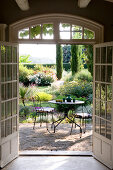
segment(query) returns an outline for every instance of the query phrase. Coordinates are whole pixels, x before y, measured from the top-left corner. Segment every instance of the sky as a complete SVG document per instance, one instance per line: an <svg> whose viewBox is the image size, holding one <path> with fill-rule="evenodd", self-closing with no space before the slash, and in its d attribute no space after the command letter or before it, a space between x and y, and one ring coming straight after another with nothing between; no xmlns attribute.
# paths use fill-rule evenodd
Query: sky
<svg viewBox="0 0 113 170"><path fill-rule="evenodd" d="M50 44L45 45L44 43L44 45L38 44L20 44L19 47L19 56L24 55L28 55L29 53L30 57L30 61L33 61L30 63L41 64L56 64L56 46L55 44L49 45Z"/></svg>

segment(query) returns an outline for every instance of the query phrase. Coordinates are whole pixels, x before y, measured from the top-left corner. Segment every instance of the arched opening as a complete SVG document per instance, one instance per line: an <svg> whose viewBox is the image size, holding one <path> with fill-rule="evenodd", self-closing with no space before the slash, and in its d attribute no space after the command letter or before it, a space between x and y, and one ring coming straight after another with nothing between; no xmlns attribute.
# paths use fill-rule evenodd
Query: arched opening
<svg viewBox="0 0 113 170"><path fill-rule="evenodd" d="M22 43L24 44L28 43L29 44L55 44L89 44L94 45L94 44L103 42L103 26L95 22L76 16L68 15L57 14L53 14L51 15L44 15L32 17L15 23L11 25L10 26L10 36L9 38L11 42L16 42L20 44ZM51 36L47 35L51 32ZM87 34L91 34L90 38ZM32 33L35 32L35 34Z"/></svg>
<svg viewBox="0 0 113 170"><path fill-rule="evenodd" d="M71 15L59 14L46 14L48 15L43 15L35 16L25 19L22 20L10 25L10 32L9 36L10 42L27 43L54 43L71 44L76 43L81 44L85 43L90 44L102 43L103 41L103 26L97 23L87 19L85 19L81 17ZM45 28L51 31L51 36L48 40L47 36L47 32L46 34L44 34ZM87 36L87 32L91 32L92 34L92 38L89 39ZM38 30L36 34L37 35L32 35L32 30L35 30L33 29ZM66 39L63 35L64 33L68 35L68 36ZM23 38L19 36L23 33L26 33L24 34L23 34ZM77 35L75 39L75 34L78 34L78 37Z"/></svg>

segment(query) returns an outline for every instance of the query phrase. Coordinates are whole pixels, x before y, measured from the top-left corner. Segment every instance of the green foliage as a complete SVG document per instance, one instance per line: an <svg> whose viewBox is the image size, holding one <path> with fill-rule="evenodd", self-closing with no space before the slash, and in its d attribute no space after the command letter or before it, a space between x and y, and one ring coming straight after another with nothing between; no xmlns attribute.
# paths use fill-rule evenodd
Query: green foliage
<svg viewBox="0 0 113 170"><path fill-rule="evenodd" d="M21 32L20 35L21 38L27 37L29 34L29 30L25 30Z"/></svg>
<svg viewBox="0 0 113 170"><path fill-rule="evenodd" d="M60 44L57 44L56 47L56 70L57 78L60 80L62 78L63 66L63 57L62 48Z"/></svg>
<svg viewBox="0 0 113 170"><path fill-rule="evenodd" d="M88 29L84 29L84 38L87 39L94 39L94 32L92 32L92 31Z"/></svg>
<svg viewBox="0 0 113 170"><path fill-rule="evenodd" d="M72 75L75 75L76 71L77 73L79 69L79 65L78 52L78 46L76 45L71 45L71 54L72 56L71 61L71 65Z"/></svg>
<svg viewBox="0 0 113 170"><path fill-rule="evenodd" d="M90 72L86 69L83 69L75 75L74 79L76 79L84 81L91 82L93 79Z"/></svg>
<svg viewBox="0 0 113 170"><path fill-rule="evenodd" d="M30 37L33 38L35 38L38 34L40 37L41 31L41 25L39 25L31 27L30 32ZM53 24L43 24L42 31L45 36L47 34L52 35L53 33ZM20 37L23 38L29 35L29 30L24 30L20 33Z"/></svg>
<svg viewBox="0 0 113 170"><path fill-rule="evenodd" d="M19 64L19 82L20 82L27 86L28 84L29 86L29 76L33 74L33 70L31 69L27 69L27 67L26 67L21 64Z"/></svg>
<svg viewBox="0 0 113 170"><path fill-rule="evenodd" d="M87 97L91 94L93 93L92 84L93 83L81 82L83 81L77 82L74 81L66 83L64 85L60 87L60 94L63 95L69 95L67 94L73 95L77 97Z"/></svg>
<svg viewBox="0 0 113 170"><path fill-rule="evenodd" d="M63 63L63 69L66 71L70 71L71 69L71 63Z"/></svg>
<svg viewBox="0 0 113 170"><path fill-rule="evenodd" d="M29 115L31 111L30 107L28 106L23 106L25 107L21 107L19 111L19 115L23 117L25 116L25 117Z"/></svg>
<svg viewBox="0 0 113 170"><path fill-rule="evenodd" d="M38 92L35 97L35 99L38 99L39 96L40 100L41 101L47 101L52 100L52 95L48 94L44 92Z"/></svg>
<svg viewBox="0 0 113 170"><path fill-rule="evenodd" d="M44 74L45 73L40 73L36 74L32 76L30 76L29 80L31 84L32 84L32 83L37 85L40 86L47 86L51 84L54 80L52 76Z"/></svg>
<svg viewBox="0 0 113 170"><path fill-rule="evenodd" d="M85 45L85 49L86 49L84 52L87 57L86 63L87 65L88 70L91 74L93 77L93 49L92 45Z"/></svg>
<svg viewBox="0 0 113 170"><path fill-rule="evenodd" d="M47 34L52 35L53 33L53 24L43 24L43 34L46 35Z"/></svg>
<svg viewBox="0 0 113 170"><path fill-rule="evenodd" d="M31 61L29 61L29 59L30 55L23 55L19 57L19 63L31 63Z"/></svg>
<svg viewBox="0 0 113 170"><path fill-rule="evenodd" d="M25 85L20 84L19 88L19 92L20 98L21 99L24 106L25 106L25 100L28 98L30 98L31 92L30 88L29 90L28 87L23 86Z"/></svg>
<svg viewBox="0 0 113 170"><path fill-rule="evenodd" d="M65 82L69 82L74 80L74 76L72 75L71 71L69 72L63 71L63 76L62 80Z"/></svg>

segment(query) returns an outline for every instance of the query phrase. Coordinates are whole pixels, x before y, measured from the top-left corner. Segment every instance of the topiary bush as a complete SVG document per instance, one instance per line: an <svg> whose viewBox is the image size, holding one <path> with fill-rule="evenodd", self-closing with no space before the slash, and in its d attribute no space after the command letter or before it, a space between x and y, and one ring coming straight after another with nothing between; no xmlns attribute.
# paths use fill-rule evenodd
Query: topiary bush
<svg viewBox="0 0 113 170"><path fill-rule="evenodd" d="M51 85L51 84L54 80L52 76L42 73L39 73L34 75L29 77L29 81L31 84L35 84L39 86L46 86Z"/></svg>
<svg viewBox="0 0 113 170"><path fill-rule="evenodd" d="M39 96L40 100L41 101L47 101L52 100L52 95L50 94L48 94L44 92L39 92L35 95L35 99L38 99Z"/></svg>
<svg viewBox="0 0 113 170"><path fill-rule="evenodd" d="M57 44L56 47L56 72L58 80L60 80L62 78L63 66L63 53L62 48L60 44Z"/></svg>

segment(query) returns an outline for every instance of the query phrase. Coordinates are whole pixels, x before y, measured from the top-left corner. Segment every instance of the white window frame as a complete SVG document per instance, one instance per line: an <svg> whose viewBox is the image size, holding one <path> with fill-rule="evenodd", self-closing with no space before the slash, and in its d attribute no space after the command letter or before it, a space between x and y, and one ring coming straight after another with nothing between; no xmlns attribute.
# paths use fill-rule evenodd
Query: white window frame
<svg viewBox="0 0 113 170"><path fill-rule="evenodd" d="M11 42L24 43L28 43L30 44L34 43L43 44L58 44L56 43L65 44L91 44L102 43L104 40L104 29L103 25L99 24L96 22L78 16L62 14L49 14L45 15L41 15L33 16L29 18L26 18L10 25L9 28L9 41ZM19 39L18 36L18 31L25 28L30 27L34 25L42 24L43 23L53 23L54 39ZM59 28L59 24L62 23L67 23L83 27L84 28L86 28L94 32L95 34L95 39L67 39L69 40L60 39L59 34L60 33Z"/></svg>

